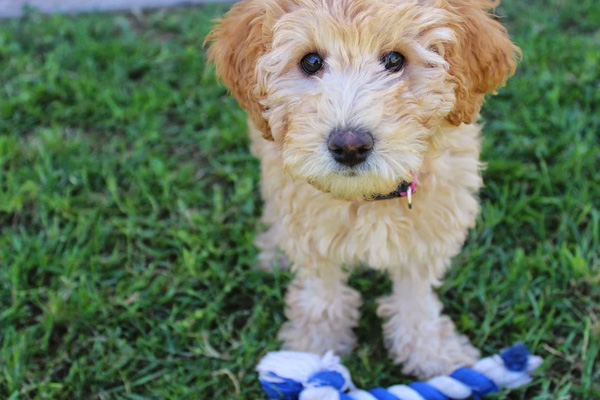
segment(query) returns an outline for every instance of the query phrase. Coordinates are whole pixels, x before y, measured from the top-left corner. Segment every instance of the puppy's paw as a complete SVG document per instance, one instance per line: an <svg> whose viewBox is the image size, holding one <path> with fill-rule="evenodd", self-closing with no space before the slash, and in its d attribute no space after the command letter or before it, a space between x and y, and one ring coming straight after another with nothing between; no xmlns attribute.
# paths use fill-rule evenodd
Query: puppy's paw
<svg viewBox="0 0 600 400"><path fill-rule="evenodd" d="M346 329L334 329L325 321L318 323L303 325L289 321L284 324L279 332L278 337L283 343L283 348L288 350L299 351L304 351L322 355L331 350L337 355L344 355L350 353L355 346L356 340L351 331Z"/></svg>
<svg viewBox="0 0 600 400"><path fill-rule="evenodd" d="M276 269L287 270L291 267L291 263L284 253L278 249L274 249L272 250L264 250L259 253L257 260L256 269L268 272L272 271Z"/></svg>
<svg viewBox="0 0 600 400"><path fill-rule="evenodd" d="M452 335L436 340L432 340L432 343L424 343L419 347L415 347L403 364L403 373L413 375L423 379L441 375L448 375L458 368L464 366L471 366L479 359L479 351L469 343L469 341L465 336L457 335Z"/></svg>
<svg viewBox="0 0 600 400"><path fill-rule="evenodd" d="M416 376L421 379L450 374L459 367L472 365L479 359L480 353L476 348L471 345L467 337L456 333L452 322L448 317L442 316L438 320L419 325L415 331L410 334L411 340L403 340L404 346L393 346L389 349L397 362L403 364L403 373Z"/></svg>
<svg viewBox="0 0 600 400"><path fill-rule="evenodd" d="M257 258L258 263L257 263L256 268L260 270L269 272L275 269L281 269L286 270L290 268L291 263L284 253L278 247L277 243L279 232L275 225L268 229L268 230L257 235L254 244L261 250Z"/></svg>
<svg viewBox="0 0 600 400"><path fill-rule="evenodd" d="M323 354L331 349L337 354L348 354L355 346L355 337L352 329L358 325L359 314L358 310L361 304L360 294L339 281L328 286L320 279L298 279L290 285L286 298L287 307L286 314L289 320L282 327L279 333L279 339L283 341L285 349Z"/></svg>

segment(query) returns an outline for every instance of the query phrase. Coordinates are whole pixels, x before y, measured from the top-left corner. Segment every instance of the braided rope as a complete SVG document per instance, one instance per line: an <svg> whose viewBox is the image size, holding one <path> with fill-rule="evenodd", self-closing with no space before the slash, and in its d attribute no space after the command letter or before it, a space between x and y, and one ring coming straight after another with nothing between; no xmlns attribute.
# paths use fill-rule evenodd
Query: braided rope
<svg viewBox="0 0 600 400"><path fill-rule="evenodd" d="M386 388L374 388L367 391L356 389L351 380L348 370L339 363L339 358L330 352L321 358L316 354L286 351L269 353L257 366L261 385L268 399L287 400L444 400L473 398L479 400L485 395L496 392L503 388L513 388L529 383L532 379L530 375L543 363L541 358L530 354L523 344L516 344L499 354L479 360L472 368L461 367L448 376L437 376L425 382L414 382L407 385L396 385Z"/></svg>

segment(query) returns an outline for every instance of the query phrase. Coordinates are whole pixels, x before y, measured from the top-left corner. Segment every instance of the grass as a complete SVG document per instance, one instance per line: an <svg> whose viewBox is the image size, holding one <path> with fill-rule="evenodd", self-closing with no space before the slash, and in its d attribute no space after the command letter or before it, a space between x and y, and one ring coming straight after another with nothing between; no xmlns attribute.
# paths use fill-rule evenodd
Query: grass
<svg viewBox="0 0 600 400"><path fill-rule="evenodd" d="M262 399L253 369L260 356L278 347L276 332L283 320L283 297L290 273L265 274L252 269L257 252L252 244L260 211L257 162L248 154L244 115L216 82L200 48L211 19L221 14L223 7L177 9L150 13L43 17L34 14L0 24L0 399ZM535 0L528 2L507 0L499 11L525 55L515 78L483 108L486 123L483 159L488 160L481 218L440 291L448 313L483 352L492 353L516 341L524 341L547 360L531 386L494 397L498 399L600 399L600 180L597 175L600 164L600 7L596 1ZM361 345L345 360L362 388L408 381L386 357L373 299L389 284L384 276L362 271L353 276L352 285L362 291L366 300L358 333Z"/></svg>

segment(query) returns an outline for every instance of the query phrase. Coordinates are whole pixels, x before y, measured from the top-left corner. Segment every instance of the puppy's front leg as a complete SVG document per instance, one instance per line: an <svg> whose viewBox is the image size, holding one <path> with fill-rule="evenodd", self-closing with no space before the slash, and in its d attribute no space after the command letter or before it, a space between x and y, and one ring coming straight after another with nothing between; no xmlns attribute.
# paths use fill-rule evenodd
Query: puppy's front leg
<svg viewBox="0 0 600 400"><path fill-rule="evenodd" d="M394 286L393 294L380 300L377 314L386 319L384 326L384 333L389 350L396 363L403 363L403 372L425 378L449 373L458 367L471 365L479 358L479 351L471 345L468 339L464 336L457 334L453 323L447 316L441 315L442 306L432 288L431 283L425 279L416 279L392 277Z"/></svg>
<svg viewBox="0 0 600 400"><path fill-rule="evenodd" d="M322 354L329 350L333 350L337 354L344 354L350 352L355 344L355 338L352 330L358 323L361 300L359 293L346 285L347 275L340 266L331 264L327 262L319 262L318 268L302 268L298 270L297 276L288 289L286 297L286 315L289 321L284 324L279 333L279 339L284 342L284 348L291 350L313 352Z"/></svg>

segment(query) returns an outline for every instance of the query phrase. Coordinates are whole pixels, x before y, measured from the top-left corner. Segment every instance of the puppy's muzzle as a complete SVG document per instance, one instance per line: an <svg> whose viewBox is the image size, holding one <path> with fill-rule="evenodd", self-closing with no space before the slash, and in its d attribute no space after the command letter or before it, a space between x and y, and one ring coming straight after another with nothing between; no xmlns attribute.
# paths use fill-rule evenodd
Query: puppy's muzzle
<svg viewBox="0 0 600 400"><path fill-rule="evenodd" d="M368 158L369 154L372 150L374 141L373 136L368 130L360 128L335 128L330 132L327 144L330 152L334 160L340 164L350 167L353 167L362 163Z"/></svg>

